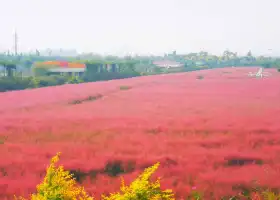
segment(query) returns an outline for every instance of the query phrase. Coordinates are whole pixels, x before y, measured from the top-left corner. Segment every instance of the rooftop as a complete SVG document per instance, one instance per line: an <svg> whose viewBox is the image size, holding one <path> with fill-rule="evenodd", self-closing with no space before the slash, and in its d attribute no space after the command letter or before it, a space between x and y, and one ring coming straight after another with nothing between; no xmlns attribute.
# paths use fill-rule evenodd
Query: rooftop
<svg viewBox="0 0 280 200"><path fill-rule="evenodd" d="M44 62L37 62L33 64L36 66L57 66L57 68L86 68L86 65L81 63L76 63L64 61L46 61Z"/></svg>
<svg viewBox="0 0 280 200"><path fill-rule="evenodd" d="M158 61L154 61L153 64L159 67L179 67L183 66L183 64L179 62L168 60L160 60Z"/></svg>
<svg viewBox="0 0 280 200"><path fill-rule="evenodd" d="M64 68L60 67L62 68L51 68L47 70L50 72L84 72L85 70L85 68Z"/></svg>

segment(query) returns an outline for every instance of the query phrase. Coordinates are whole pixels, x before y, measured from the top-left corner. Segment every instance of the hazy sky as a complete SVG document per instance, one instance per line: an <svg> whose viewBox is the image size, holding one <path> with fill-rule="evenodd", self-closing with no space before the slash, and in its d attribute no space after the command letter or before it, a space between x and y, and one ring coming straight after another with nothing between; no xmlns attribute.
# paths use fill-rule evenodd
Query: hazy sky
<svg viewBox="0 0 280 200"><path fill-rule="evenodd" d="M75 48L79 51L86 51L117 54L127 52L160 54L177 49L177 52L182 53L204 50L215 53L221 53L225 48L243 53L251 49L253 54L266 53L280 54L280 28L279 23L280 15L279 8L280 4L279 0L160 0L0 0L1 9L0 14L0 51L13 48L13 33L16 27L19 37L19 51L26 51L32 49L58 48L71 49ZM270 53L268 49L274 50Z"/></svg>

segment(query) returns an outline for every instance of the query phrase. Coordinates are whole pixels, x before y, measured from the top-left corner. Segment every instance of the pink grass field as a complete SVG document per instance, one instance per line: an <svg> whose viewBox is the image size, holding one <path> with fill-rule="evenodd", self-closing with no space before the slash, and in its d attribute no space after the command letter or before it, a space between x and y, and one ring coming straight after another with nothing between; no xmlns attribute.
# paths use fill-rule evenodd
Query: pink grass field
<svg viewBox="0 0 280 200"><path fill-rule="evenodd" d="M88 192L99 199L101 193L117 192L120 184L120 177L111 177L101 172L108 161L120 160L125 164L132 162L136 164L132 173L121 174L128 183L147 167L159 161L161 165L155 175L161 177L162 188L173 188L177 198L186 196L193 186L209 195L218 197L238 192L238 187L248 187L253 185L256 180L260 186L280 188L280 75L275 69L265 69L273 75L263 79L249 78L246 74L250 71L258 71L257 66L248 68L226 68L174 74L150 76L104 82L88 83L0 93L0 199L12 199L14 194L26 196L36 190L36 186L43 178L50 158L58 152L62 152L61 163L68 169L80 170L86 173L94 171L98 173L95 178L87 176L82 183ZM74 105L69 103L75 100L84 99L99 94L102 98ZM121 90L119 86L131 86L130 90ZM235 160L239 160L244 165L236 165ZM205 77L198 80L199 74Z"/></svg>

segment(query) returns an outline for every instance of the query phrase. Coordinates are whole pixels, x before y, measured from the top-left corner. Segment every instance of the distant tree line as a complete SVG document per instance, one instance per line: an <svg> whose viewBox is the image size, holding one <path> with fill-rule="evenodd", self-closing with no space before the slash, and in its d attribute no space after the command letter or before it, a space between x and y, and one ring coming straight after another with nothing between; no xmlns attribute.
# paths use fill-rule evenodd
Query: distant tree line
<svg viewBox="0 0 280 200"><path fill-rule="evenodd" d="M237 52L232 52L228 50L225 50L221 56L213 55L212 55L207 52L203 51L196 53L191 53L184 56L186 66L195 66L195 63L199 61L209 68L214 68L230 66L262 66L266 68L278 67L279 69L280 65L280 60L279 58L260 56L253 56L251 51L250 51L244 56L238 56Z"/></svg>
<svg viewBox="0 0 280 200"><path fill-rule="evenodd" d="M254 56L250 50L245 56L240 56L235 52L225 50L221 56L212 55L204 51L182 55L171 54L163 57L159 56L127 56L122 58L115 56L108 56L104 57L96 55L86 55L74 57L56 57L33 55L24 55L14 56L0 55L0 65L5 69L2 72L0 79L0 92L12 90L20 90L28 88L32 88L49 86L60 85L67 83L75 83L99 81L106 80L119 79L145 75L150 75L164 73L170 73L188 71L192 71L213 68L219 68L229 66L261 66L268 68L277 67L280 72L280 59L278 58L259 56ZM58 75L48 75L43 68L37 69L35 70L41 71L41 75L25 77L16 69L20 65L31 71L34 62L47 61L51 60L58 61L64 60L70 62L76 62L86 64L87 69L83 76L79 77L73 77ZM183 67L166 69L158 67L152 64L154 60L163 60L166 59L173 60L183 64Z"/></svg>
<svg viewBox="0 0 280 200"><path fill-rule="evenodd" d="M66 84L72 84L86 82L102 81L107 80L120 79L134 77L142 75L135 70L135 62L130 60L119 62L114 61L90 60L86 60L84 61L80 60L75 62L85 63L87 68L83 76L78 77L74 76L64 75L49 75L47 69L43 67L38 67L33 68L37 75L35 76L25 77L15 74L17 65L15 61L4 61L0 64L5 68L5 72L0 79L0 92L8 91L13 90L20 90L29 88L33 88L51 86Z"/></svg>

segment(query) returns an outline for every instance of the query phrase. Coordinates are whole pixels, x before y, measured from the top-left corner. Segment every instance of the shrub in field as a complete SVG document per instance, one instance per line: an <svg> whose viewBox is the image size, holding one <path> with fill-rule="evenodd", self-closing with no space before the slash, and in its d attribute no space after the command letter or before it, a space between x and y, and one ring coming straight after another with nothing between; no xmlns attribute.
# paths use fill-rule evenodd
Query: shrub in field
<svg viewBox="0 0 280 200"><path fill-rule="evenodd" d="M84 188L78 185L72 174L68 171L64 170L63 166L56 166L57 162L59 161L60 153L52 158L49 166L46 171L46 175L42 183L37 186L37 191L35 194L31 194L29 199L32 200L94 200L94 198L89 196L86 192ZM172 190L160 190L160 180L158 179L154 182L150 182L150 178L157 169L159 167L159 163L156 164L148 168L129 185L125 185L123 178L122 180L122 184L119 192L112 193L108 196L102 195L101 199L104 200L175 200ZM235 196L224 198L221 199L228 200L250 199L253 200L280 200L280 195L275 193L270 190L252 189L251 191L247 190L242 192ZM202 192L197 191L195 187L194 189L186 199L189 200L200 200L205 199ZM15 200L28 200L22 197L16 197L15 195Z"/></svg>
<svg viewBox="0 0 280 200"><path fill-rule="evenodd" d="M199 76L198 74L197 79L204 79L204 76L200 75Z"/></svg>
<svg viewBox="0 0 280 200"><path fill-rule="evenodd" d="M30 199L33 200L93 200L94 198L89 196L84 189L84 188L78 185L72 175L69 171L64 170L63 166L56 166L56 164L59 160L60 153L59 153L51 159L50 165L47 169L46 175L42 183L37 186L37 193L31 194ZM159 163L157 163L151 167L147 168L141 175L128 186L125 185L122 179L122 185L119 192L110 194L109 196L102 195L102 200L174 200L174 193L170 190L160 190L160 183L159 179L154 182L150 182L150 178L157 169L159 167ZM15 199L20 200L27 200L22 197L15 197Z"/></svg>
<svg viewBox="0 0 280 200"><path fill-rule="evenodd" d="M259 191L255 191L251 190L253 191L248 191L244 193L242 193L238 195L231 197L228 199L239 200L239 199L241 200L245 199L252 200L278 200L280 199L280 195L276 194L276 193L269 190Z"/></svg>
<svg viewBox="0 0 280 200"><path fill-rule="evenodd" d="M91 95L83 99L76 99L68 103L71 104L75 104L73 105L77 104L80 104L85 102L94 101L98 99L100 99L104 96L100 94L95 94L97 95Z"/></svg>
<svg viewBox="0 0 280 200"><path fill-rule="evenodd" d="M83 81L81 78L73 76L72 76L68 79L67 83L72 84L76 84L84 82Z"/></svg>
<svg viewBox="0 0 280 200"><path fill-rule="evenodd" d="M57 84L57 85L61 85L66 83L68 79L68 77L63 75L51 75L51 77L52 77L56 80Z"/></svg>
<svg viewBox="0 0 280 200"><path fill-rule="evenodd" d="M84 200L93 200L93 198L88 196L85 191L83 187L77 185L71 174L67 171L64 170L63 166L61 166L57 167L56 164L59 160L60 153L59 153L51 159L51 161L50 165L47 169L47 172L45 177L42 183L40 183L37 187L37 192L36 194L32 194L30 198L32 200L77 200L75 199ZM15 199L24 200L23 196Z"/></svg>
<svg viewBox="0 0 280 200"><path fill-rule="evenodd" d="M59 85L65 84L68 78L64 76L58 75L51 75L49 76L44 76L32 77L31 80L32 80L29 88L34 88L43 87Z"/></svg>
<svg viewBox="0 0 280 200"><path fill-rule="evenodd" d="M48 74L48 70L45 68L32 68L32 71L35 76L46 76Z"/></svg>
<svg viewBox="0 0 280 200"><path fill-rule="evenodd" d="M276 69L279 71L277 72L280 72L280 68Z"/></svg>
<svg viewBox="0 0 280 200"><path fill-rule="evenodd" d="M162 191L160 188L160 182L158 178L158 180L154 182L150 182L149 180L151 176L156 170L159 166L159 163L156 163L155 165L151 167L146 169L143 174L142 174L128 186L127 187L122 179L122 185L120 191L121 192L114 193L109 196L110 197L102 196L102 199L107 200L138 200L173 200L174 196L172 190L166 190Z"/></svg>
<svg viewBox="0 0 280 200"><path fill-rule="evenodd" d="M37 79L34 77L32 77L29 83L28 88L38 88L39 87L39 83L38 79Z"/></svg>
<svg viewBox="0 0 280 200"><path fill-rule="evenodd" d="M127 86L123 85L125 86L120 86L120 90L128 90L132 88L129 86Z"/></svg>
<svg viewBox="0 0 280 200"><path fill-rule="evenodd" d="M60 85L65 83L67 79L61 76L57 76L53 75L51 76L44 76L36 77L36 78L38 82L38 86L41 87L51 86Z"/></svg>

